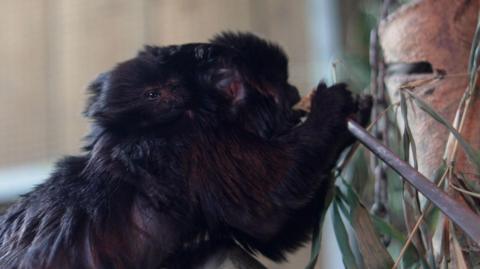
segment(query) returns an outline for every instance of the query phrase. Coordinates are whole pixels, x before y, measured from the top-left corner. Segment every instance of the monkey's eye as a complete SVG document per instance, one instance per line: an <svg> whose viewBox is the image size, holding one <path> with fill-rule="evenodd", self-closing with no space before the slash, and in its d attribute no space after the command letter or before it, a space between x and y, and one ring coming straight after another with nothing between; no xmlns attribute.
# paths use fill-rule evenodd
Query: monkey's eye
<svg viewBox="0 0 480 269"><path fill-rule="evenodd" d="M151 100L156 99L159 95L158 91L152 90L150 90L145 93L145 97Z"/></svg>

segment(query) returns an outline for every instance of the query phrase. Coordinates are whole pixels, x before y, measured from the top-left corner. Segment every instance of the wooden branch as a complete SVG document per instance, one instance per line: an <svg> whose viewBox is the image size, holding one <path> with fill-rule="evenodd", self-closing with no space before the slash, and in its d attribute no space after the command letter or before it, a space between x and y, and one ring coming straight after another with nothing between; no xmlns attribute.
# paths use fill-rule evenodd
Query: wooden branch
<svg viewBox="0 0 480 269"><path fill-rule="evenodd" d="M352 120L348 120L348 129L359 141L404 178L435 205L477 243L480 245L480 217L468 208L463 205L449 196L428 179L407 163L397 156L389 149L382 144L377 140L363 128Z"/></svg>

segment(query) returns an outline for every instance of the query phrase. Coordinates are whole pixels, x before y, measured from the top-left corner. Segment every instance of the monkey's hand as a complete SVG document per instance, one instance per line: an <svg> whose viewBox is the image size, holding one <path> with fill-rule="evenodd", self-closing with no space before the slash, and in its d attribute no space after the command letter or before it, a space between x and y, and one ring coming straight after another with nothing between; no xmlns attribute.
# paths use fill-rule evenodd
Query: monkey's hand
<svg viewBox="0 0 480 269"><path fill-rule="evenodd" d="M321 128L323 132L327 132L336 137L335 141L342 141L342 148L343 148L354 142L353 136L347 131L347 120L351 118L363 126L366 126L369 120L372 103L372 98L368 95L354 95L347 89L347 85L342 83L327 87L324 83L320 83L317 88L299 102L294 108L309 111L307 122L315 128Z"/></svg>
<svg viewBox="0 0 480 269"><path fill-rule="evenodd" d="M371 109L372 105L372 97L367 94L360 95L353 95L354 103L354 107L357 107L357 112L350 115L352 119L364 126L368 123L370 116ZM310 113L314 95L319 99L323 99L317 94L317 89L313 89L306 95L302 97L300 101L293 106L294 110L300 111L303 113ZM330 88L326 88L324 84L320 84L318 87L322 91L331 89L337 86L341 86L345 87L345 84L338 84ZM347 99L350 98L347 96L352 94L349 91L340 89L340 92L343 92Z"/></svg>

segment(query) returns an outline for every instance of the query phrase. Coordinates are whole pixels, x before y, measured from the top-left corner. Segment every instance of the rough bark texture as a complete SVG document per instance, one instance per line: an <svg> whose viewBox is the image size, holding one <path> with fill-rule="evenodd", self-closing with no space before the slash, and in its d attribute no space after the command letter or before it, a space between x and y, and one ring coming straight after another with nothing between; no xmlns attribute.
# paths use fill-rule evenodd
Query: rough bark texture
<svg viewBox="0 0 480 269"><path fill-rule="evenodd" d="M430 63L434 70L441 70L446 72L444 79L435 80L412 90L448 119L453 121L458 104L467 86L468 81L467 70L469 53L478 15L479 1L469 0L427 0L425 1L417 1L400 9L382 23L380 31L381 43L387 64L398 63L415 63L425 61ZM427 176L431 177L440 164L448 135L448 131L429 116L416 109L415 114L410 118L418 148L419 163L420 171ZM411 81L430 80L435 74L393 74L385 78L392 103L399 101L399 86ZM480 136L476 135L480 129L478 118L470 117L465 129L465 135L474 146L480 146ZM474 105L470 115L475 115L479 109L479 105ZM463 156L459 161L463 161Z"/></svg>
<svg viewBox="0 0 480 269"><path fill-rule="evenodd" d="M430 63L434 71L433 73L404 72L392 71L385 80L392 103L400 101L400 86L407 84L415 86L410 89L452 123L460 101L468 83L468 59L479 12L480 0L424 0L414 2L401 8L382 22L380 30L380 40L387 65L398 64L412 64L422 62ZM417 107L412 107L409 102L409 121L417 147L419 171L431 179L440 166L447 142L449 131ZM467 116L462 134L475 149L480 148L480 121L478 117L480 113L480 99L476 98ZM466 158L461 148L456 155L456 171L462 171L472 180L479 182L478 173ZM462 246L464 255L471 260L472 256L478 256L478 248L463 237ZM450 191L456 198L463 201L458 193ZM437 76L440 72L444 76ZM456 179L450 179L452 183Z"/></svg>

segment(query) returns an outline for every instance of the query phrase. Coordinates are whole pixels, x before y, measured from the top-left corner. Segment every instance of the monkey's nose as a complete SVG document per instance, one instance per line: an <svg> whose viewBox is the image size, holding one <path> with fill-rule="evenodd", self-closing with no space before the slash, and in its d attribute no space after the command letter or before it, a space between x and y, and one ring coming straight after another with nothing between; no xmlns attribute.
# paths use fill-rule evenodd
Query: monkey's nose
<svg viewBox="0 0 480 269"><path fill-rule="evenodd" d="M163 102L167 104L171 104L180 101L178 96L172 92L170 91L163 91L160 93L160 97Z"/></svg>
<svg viewBox="0 0 480 269"><path fill-rule="evenodd" d="M171 91L165 91L161 92L160 97L161 103L162 103L170 109L178 109L184 107L186 102L186 96L184 96L180 93Z"/></svg>
<svg viewBox="0 0 480 269"><path fill-rule="evenodd" d="M170 91L161 91L160 94L160 99L165 102L170 102L175 100L176 98L174 94Z"/></svg>

